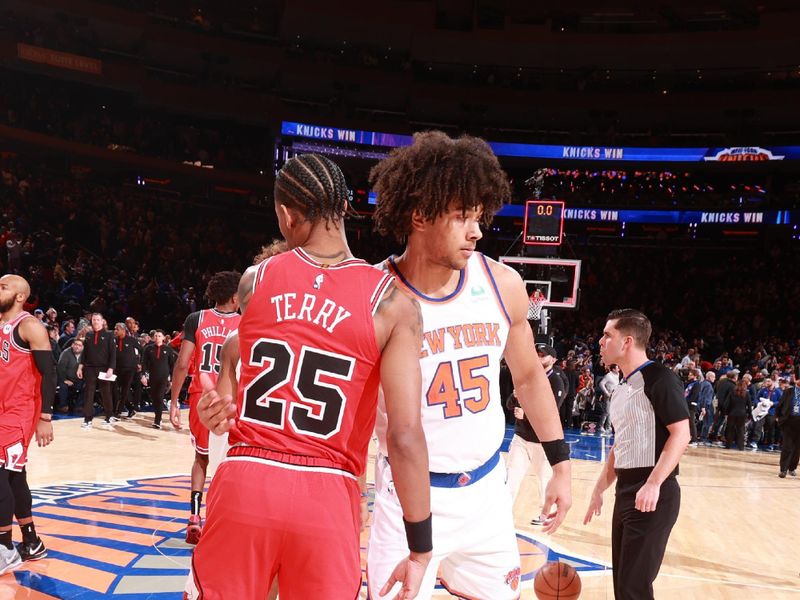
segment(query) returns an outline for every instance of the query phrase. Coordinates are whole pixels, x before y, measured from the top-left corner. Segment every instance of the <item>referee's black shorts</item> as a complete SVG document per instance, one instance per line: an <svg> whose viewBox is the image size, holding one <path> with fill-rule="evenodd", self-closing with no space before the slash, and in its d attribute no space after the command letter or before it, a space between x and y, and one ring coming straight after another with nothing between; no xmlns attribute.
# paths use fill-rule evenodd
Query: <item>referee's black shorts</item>
<svg viewBox="0 0 800 600"><path fill-rule="evenodd" d="M635 507L636 494L646 481L652 469L617 469L616 497L612 521L612 558L614 591L616 600L644 600L654 598L652 585L659 571L671 531L678 518L681 494L679 485L675 476L668 477L661 485L659 499L654 512L640 512Z"/></svg>

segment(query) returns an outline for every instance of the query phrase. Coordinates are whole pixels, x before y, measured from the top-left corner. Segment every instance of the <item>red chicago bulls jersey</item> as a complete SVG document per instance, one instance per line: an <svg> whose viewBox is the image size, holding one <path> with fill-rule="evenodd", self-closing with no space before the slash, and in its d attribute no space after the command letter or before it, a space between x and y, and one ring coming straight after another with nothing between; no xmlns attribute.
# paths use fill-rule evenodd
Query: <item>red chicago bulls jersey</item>
<svg viewBox="0 0 800 600"><path fill-rule="evenodd" d="M212 383L216 383L220 368L220 355L222 346L229 333L237 329L241 317L240 313L223 313L213 309L204 309L190 316L186 321L197 319L197 324L194 333L194 342L195 346L190 365L190 373L192 377L189 389L190 394L201 393L203 388L200 379L200 373L206 373L211 379Z"/></svg>
<svg viewBox="0 0 800 600"><path fill-rule="evenodd" d="M373 313L393 278L356 258L326 267L319 264L299 248L270 258L260 264L255 276L252 296L239 326L241 373L238 389L238 408L237 425L230 433L229 444L260 447L287 454L310 457L310 465L331 465L355 475L363 472L376 414L380 353L375 340Z"/></svg>
<svg viewBox="0 0 800 600"><path fill-rule="evenodd" d="M41 375L36 367L31 351L20 345L21 340L15 337L15 331L22 320L33 316L24 311L0 328L0 398L0 425L4 426L13 425L21 427L27 437L26 444L41 413Z"/></svg>

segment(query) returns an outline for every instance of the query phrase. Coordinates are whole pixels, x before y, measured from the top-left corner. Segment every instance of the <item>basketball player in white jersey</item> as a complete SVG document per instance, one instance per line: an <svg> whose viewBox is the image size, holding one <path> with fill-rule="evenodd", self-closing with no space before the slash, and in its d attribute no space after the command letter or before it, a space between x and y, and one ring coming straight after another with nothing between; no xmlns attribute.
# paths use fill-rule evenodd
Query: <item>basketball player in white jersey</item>
<svg viewBox="0 0 800 600"><path fill-rule="evenodd" d="M373 169L369 179L379 198L374 218L377 231L408 242L402 256L389 258L383 265L421 305L423 324L421 411L430 460L434 550L418 598L431 598L438 570L443 586L459 597L492 600L518 599L520 563L504 463L499 456L506 426L499 389L499 363L504 356L511 370L517 395L542 444L555 474L546 489L545 506L553 509L547 514L544 532L555 532L571 506L569 449L564 442L559 417L548 380L537 355L527 316L528 299L524 283L516 272L474 251L483 226L489 225L495 212L511 197L507 178L486 142L467 136L455 140L438 131L415 135L413 145L396 150ZM367 566L370 599L393 597L379 593L395 565L407 552L400 504L394 490L391 468L392 456L387 456L385 408L380 404L376 426L379 444L375 479L376 495Z"/></svg>

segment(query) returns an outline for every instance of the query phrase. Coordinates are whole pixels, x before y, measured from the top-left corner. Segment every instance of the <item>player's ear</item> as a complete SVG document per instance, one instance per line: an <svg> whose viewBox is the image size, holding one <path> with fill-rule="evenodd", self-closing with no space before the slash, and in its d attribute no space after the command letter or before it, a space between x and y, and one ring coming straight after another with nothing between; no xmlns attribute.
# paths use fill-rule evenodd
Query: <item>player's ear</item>
<svg viewBox="0 0 800 600"><path fill-rule="evenodd" d="M413 209L411 216L411 230L414 231L415 230L420 231L424 230L429 221L424 217L419 209Z"/></svg>
<svg viewBox="0 0 800 600"><path fill-rule="evenodd" d="M281 221L283 222L289 227L291 227L291 223L293 220L293 216L288 206L279 202L275 202L275 209L280 222Z"/></svg>

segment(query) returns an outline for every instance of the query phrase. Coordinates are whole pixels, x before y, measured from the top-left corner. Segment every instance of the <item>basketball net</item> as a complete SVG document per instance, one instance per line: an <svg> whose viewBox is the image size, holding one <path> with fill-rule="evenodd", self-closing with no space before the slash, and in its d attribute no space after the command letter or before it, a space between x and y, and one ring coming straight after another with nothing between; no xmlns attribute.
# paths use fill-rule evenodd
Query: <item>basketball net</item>
<svg viewBox="0 0 800 600"><path fill-rule="evenodd" d="M529 304L527 316L527 320L533 320L538 321L541 317L541 310L546 300L545 296L535 297L535 291L529 298Z"/></svg>

